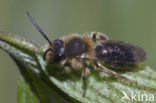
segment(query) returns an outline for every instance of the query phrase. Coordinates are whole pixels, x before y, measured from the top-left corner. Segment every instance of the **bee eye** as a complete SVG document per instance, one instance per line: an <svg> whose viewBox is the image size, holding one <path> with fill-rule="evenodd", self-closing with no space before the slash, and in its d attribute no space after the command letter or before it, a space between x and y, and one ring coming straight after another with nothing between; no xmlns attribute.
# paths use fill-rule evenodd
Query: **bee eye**
<svg viewBox="0 0 156 103"><path fill-rule="evenodd" d="M58 39L55 40L55 45L57 45L57 47L62 47L63 45L63 41Z"/></svg>
<svg viewBox="0 0 156 103"><path fill-rule="evenodd" d="M62 40L56 39L55 42L54 49L56 54L63 54L64 50L64 42Z"/></svg>
<svg viewBox="0 0 156 103"><path fill-rule="evenodd" d="M54 52L54 56L51 62L52 63L57 63L61 61L65 56L65 51L64 42L62 40L56 39L54 42L53 48Z"/></svg>

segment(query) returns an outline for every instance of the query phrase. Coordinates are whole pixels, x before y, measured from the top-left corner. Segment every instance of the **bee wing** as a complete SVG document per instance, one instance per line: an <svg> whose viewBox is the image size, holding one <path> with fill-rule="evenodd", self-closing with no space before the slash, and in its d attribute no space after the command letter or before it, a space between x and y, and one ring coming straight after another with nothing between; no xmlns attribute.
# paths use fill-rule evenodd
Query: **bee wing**
<svg viewBox="0 0 156 103"><path fill-rule="evenodd" d="M133 64L135 63L144 61L146 58L146 54L144 50L142 48L135 45L130 44L125 42L119 41L110 40L106 40L101 43L96 45L95 50L95 56L97 59L98 60L102 60L102 61L114 64Z"/></svg>

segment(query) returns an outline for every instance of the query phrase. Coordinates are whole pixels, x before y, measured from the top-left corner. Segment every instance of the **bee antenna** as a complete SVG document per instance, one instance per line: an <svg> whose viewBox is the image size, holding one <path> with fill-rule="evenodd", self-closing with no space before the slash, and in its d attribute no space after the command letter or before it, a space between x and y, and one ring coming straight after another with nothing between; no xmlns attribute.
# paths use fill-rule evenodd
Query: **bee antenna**
<svg viewBox="0 0 156 103"><path fill-rule="evenodd" d="M51 42L43 31L35 21L29 13L27 10L26 13L29 19L34 25L45 39L49 42L50 46L52 43Z"/></svg>

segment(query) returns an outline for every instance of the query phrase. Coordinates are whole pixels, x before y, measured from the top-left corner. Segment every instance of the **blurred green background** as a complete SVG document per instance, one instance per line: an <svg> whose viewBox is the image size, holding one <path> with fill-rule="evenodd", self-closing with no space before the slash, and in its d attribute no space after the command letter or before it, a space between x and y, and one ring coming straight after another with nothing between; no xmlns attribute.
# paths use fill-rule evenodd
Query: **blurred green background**
<svg viewBox="0 0 156 103"><path fill-rule="evenodd" d="M156 42L155 37L156 39L156 0L76 0L17 0L0 0L0 30L5 31L11 32L20 36L37 42L41 44L47 43L31 23L26 16L25 12L28 10L31 14L37 21L41 27L51 40L61 37L63 35L67 35L71 33L81 33L95 31L103 32L107 34L111 39L125 41L138 45L142 47L146 50L147 54L147 61L144 63L147 64L153 68L156 68L155 62L156 58L156 48L155 46ZM13 61L4 51L0 50L0 103L16 103L16 91L18 79L20 75L17 67Z"/></svg>

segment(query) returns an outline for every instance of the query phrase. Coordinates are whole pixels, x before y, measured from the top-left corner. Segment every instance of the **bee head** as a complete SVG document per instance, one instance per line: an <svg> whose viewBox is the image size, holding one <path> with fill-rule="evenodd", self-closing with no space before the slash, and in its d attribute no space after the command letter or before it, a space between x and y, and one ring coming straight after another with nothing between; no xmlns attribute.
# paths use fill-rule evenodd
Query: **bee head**
<svg viewBox="0 0 156 103"><path fill-rule="evenodd" d="M59 63L65 56L65 52L64 41L57 39L52 42L51 42L44 32L43 31L35 21L29 13L28 10L26 13L29 19L34 25L45 39L46 40L47 40L50 46L49 47L45 52L43 56L43 59L50 63Z"/></svg>
<svg viewBox="0 0 156 103"><path fill-rule="evenodd" d="M52 42L52 46L49 47L51 48L48 48L45 52L43 56L43 59L52 64L54 63L58 63L65 58L65 54L67 54L65 52L64 41L57 39Z"/></svg>

